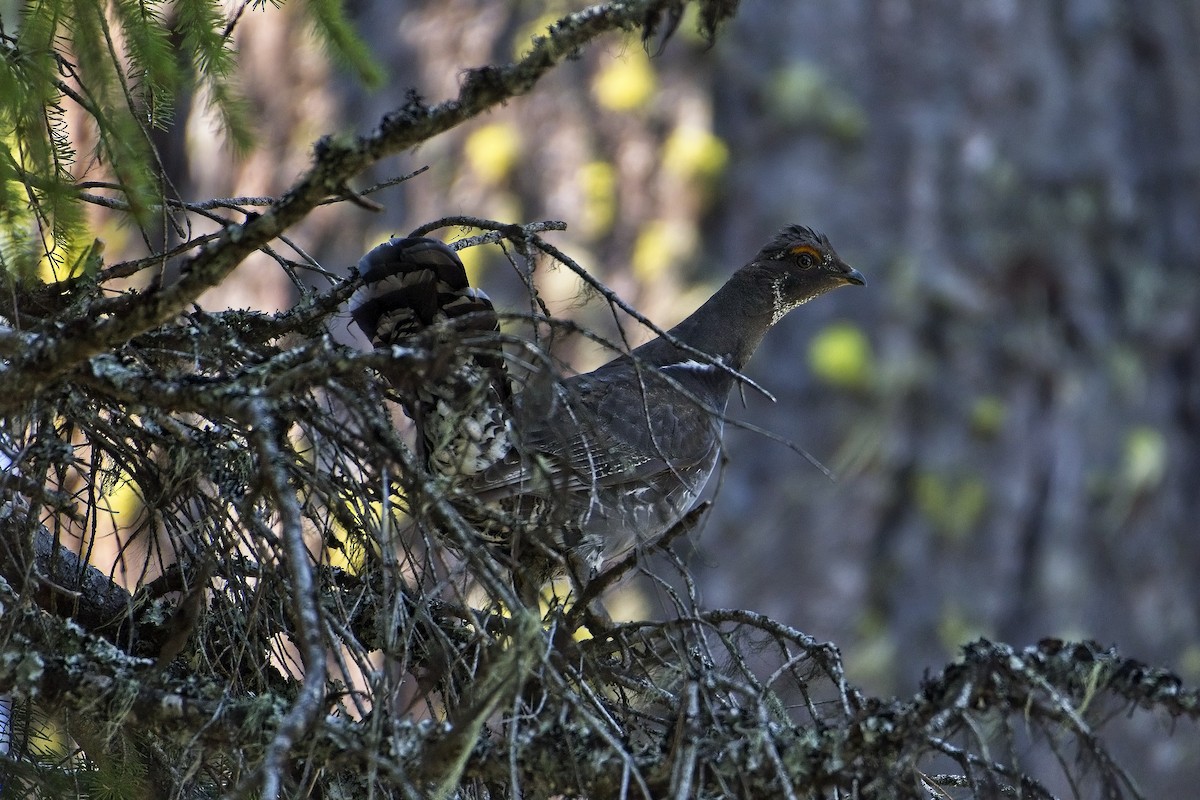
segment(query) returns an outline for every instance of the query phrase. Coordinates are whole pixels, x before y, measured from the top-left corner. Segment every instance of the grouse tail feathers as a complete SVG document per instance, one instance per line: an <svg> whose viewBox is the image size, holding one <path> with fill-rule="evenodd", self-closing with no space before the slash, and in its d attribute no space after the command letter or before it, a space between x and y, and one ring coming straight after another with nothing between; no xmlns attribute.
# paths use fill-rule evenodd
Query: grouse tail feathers
<svg viewBox="0 0 1200 800"><path fill-rule="evenodd" d="M507 432L512 391L499 338L499 320L489 296L469 285L465 267L453 249L433 238L393 238L368 252L358 263L363 284L348 304L353 319L377 348L401 344L432 328L443 327L448 335L425 342L435 349L432 371L420 374L384 372L404 398L408 411L421 431L428 460L440 472L467 474L484 469L508 451Z"/></svg>
<svg viewBox="0 0 1200 800"><path fill-rule="evenodd" d="M495 389L507 400L511 395L499 338L488 334L498 334L501 326L493 304L485 292L470 286L464 265L454 250L438 240L423 237L393 238L368 252L359 262L359 270L364 282L351 299L349 307L353 319L377 348L403 342L434 326L448 324L469 340L470 357L497 381Z"/></svg>
<svg viewBox="0 0 1200 800"><path fill-rule="evenodd" d="M364 283L351 299L349 306L354 320L377 347L396 344L436 324L471 315L464 326L468 330L499 331L499 323L492 303L485 293L470 286L464 266L454 250L438 240L420 237L394 238L368 252L358 263Z"/></svg>

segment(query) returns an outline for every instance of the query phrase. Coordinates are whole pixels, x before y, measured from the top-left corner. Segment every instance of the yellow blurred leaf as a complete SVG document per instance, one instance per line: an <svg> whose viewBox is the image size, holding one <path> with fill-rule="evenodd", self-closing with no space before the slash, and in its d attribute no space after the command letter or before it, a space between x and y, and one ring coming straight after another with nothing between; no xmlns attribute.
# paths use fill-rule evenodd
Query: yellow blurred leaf
<svg viewBox="0 0 1200 800"><path fill-rule="evenodd" d="M953 654L958 652L962 645L980 638L994 635L977 622L970 619L964 610L955 604L951 603L944 607L937 625L937 631L940 642L947 652Z"/></svg>
<svg viewBox="0 0 1200 800"><path fill-rule="evenodd" d="M972 430L976 435L989 438L994 436L1001 430L1008 412L1003 401L995 395L986 395L976 399L970 411L970 425Z"/></svg>
<svg viewBox="0 0 1200 800"><path fill-rule="evenodd" d="M795 62L776 72L769 81L770 90L767 94L770 103L769 110L773 116L791 125L817 127L842 141L851 142L860 140L866 132L867 120L865 109L847 92L833 84L828 74L816 65L805 62Z"/></svg>
<svg viewBox="0 0 1200 800"><path fill-rule="evenodd" d="M500 183L509 175L519 159L521 151L521 137L515 126L505 123L491 123L478 128L469 135L464 144L464 152L467 162L474 173L484 182L490 184Z"/></svg>
<svg viewBox="0 0 1200 800"><path fill-rule="evenodd" d="M808 359L811 369L816 376L827 383L842 388L863 388L868 384L874 373L873 356L869 340L860 328L848 322L839 322L829 326L815 336L809 344Z"/></svg>
<svg viewBox="0 0 1200 800"><path fill-rule="evenodd" d="M653 96L657 89L657 78L646 56L640 51L622 58L615 59L598 72L592 83L593 95L601 106L614 111L631 111L645 106Z"/></svg>
<svg viewBox="0 0 1200 800"><path fill-rule="evenodd" d="M723 171L728 161L729 155L728 148L722 140L710 131L684 124L674 130L663 145L663 168L668 172L686 179L697 179L710 180L719 176Z"/></svg>
<svg viewBox="0 0 1200 800"><path fill-rule="evenodd" d="M631 263L634 275L640 282L650 282L659 277L682 257L688 254L694 248L696 239L695 232L688 225L656 219L642 228L635 243Z"/></svg>
<svg viewBox="0 0 1200 800"><path fill-rule="evenodd" d="M469 284L474 287L479 287L481 279L485 271L489 249L497 246L493 245L482 245L473 247L469 247L456 251L464 266Z"/></svg>
<svg viewBox="0 0 1200 800"><path fill-rule="evenodd" d="M513 43L513 59L520 59L531 50L535 38L548 35L550 27L558 21L562 14L549 11L544 13L526 25L521 27L514 36Z"/></svg>
<svg viewBox="0 0 1200 800"><path fill-rule="evenodd" d="M1125 442L1125 455L1123 475L1128 486L1136 492L1155 488L1160 484L1165 475L1167 463L1167 444L1163 435L1157 430L1148 426L1138 426L1128 432Z"/></svg>
<svg viewBox="0 0 1200 800"><path fill-rule="evenodd" d="M610 230L616 215L616 169L607 161L593 161L581 167L578 173L579 186L583 197L583 204L581 226L588 235L595 236L603 234Z"/></svg>
<svg viewBox="0 0 1200 800"><path fill-rule="evenodd" d="M952 541L962 541L978 526L988 505L988 490L982 480L974 476L952 477L939 475L929 472L921 472L916 477L914 492L918 507L940 535Z"/></svg>
<svg viewBox="0 0 1200 800"><path fill-rule="evenodd" d="M111 473L99 486L104 508L111 516L114 529L132 529L136 523L144 508L141 488L131 476L122 470L118 473Z"/></svg>

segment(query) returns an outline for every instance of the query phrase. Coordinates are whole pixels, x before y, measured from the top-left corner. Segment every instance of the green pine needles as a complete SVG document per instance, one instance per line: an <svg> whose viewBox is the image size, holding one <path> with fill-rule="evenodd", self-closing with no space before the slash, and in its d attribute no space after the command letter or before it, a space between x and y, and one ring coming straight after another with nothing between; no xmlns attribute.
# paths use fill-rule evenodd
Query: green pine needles
<svg viewBox="0 0 1200 800"><path fill-rule="evenodd" d="M237 56L232 35L242 14L266 11L283 3L253 0L230 14L218 0L109 0L26 0L14 18L0 16L0 272L8 281L61 280L83 273L92 244L84 217L89 191L102 193L105 205L128 213L132 222L145 227L165 205L167 187L155 154L152 131L168 129L174 122L178 99L195 91L219 123L231 151L241 154L251 148L255 135L237 86ZM306 0L300 4L316 36L333 59L370 86L382 82L382 71L345 17L341 0Z"/></svg>

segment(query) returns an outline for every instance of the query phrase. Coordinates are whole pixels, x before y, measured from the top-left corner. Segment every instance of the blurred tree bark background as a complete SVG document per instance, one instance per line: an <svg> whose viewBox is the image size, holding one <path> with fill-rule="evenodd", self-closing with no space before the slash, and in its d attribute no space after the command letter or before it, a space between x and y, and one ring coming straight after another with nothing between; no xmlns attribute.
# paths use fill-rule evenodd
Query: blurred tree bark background
<svg viewBox="0 0 1200 800"><path fill-rule="evenodd" d="M650 60L634 34L553 73L535 93L391 163L380 179L428 164L428 174L373 197L387 208L382 216L328 208L292 233L330 270L348 269L369 246L428 219L459 213L520 221L552 217L567 220L566 248L662 326L679 320L783 222L816 226L868 278L870 288L791 316L766 344L748 373L779 397L774 405L755 395L733 414L808 449L838 474L834 483L788 448L752 431L731 430L715 508L694 538L691 565L708 606L754 609L841 644L854 678L877 690L912 693L922 672L981 634L1022 645L1044 636L1093 638L1200 680L1200 116L1200 5L1170 0L1064 0L1060 2L847 0L840 2L746 3L709 53L686 20L671 48ZM246 25L238 33L245 83L263 143L232 172L197 101L178 140L162 143L179 192L187 198L278 193L304 167L312 140L325 131L366 131L412 88L431 101L451 96L462 68L512 58L565 4L442 0L404 3L358 0L350 12L390 74L384 89L368 94L326 67L286 7L272 26ZM286 308L293 300L280 270L256 269L253 257L207 298L209 307ZM1142 787L1160 796L1184 796L1200 777L1200 756L1181 739L1156 738ZM550 270L535 276L552 309L603 328L608 310L587 300L573 275ZM500 305L526 302L505 261L478 257L468 265ZM589 370L604 356L585 344L565 342L576 366ZM639 612L654 615L653 595L645 593Z"/></svg>

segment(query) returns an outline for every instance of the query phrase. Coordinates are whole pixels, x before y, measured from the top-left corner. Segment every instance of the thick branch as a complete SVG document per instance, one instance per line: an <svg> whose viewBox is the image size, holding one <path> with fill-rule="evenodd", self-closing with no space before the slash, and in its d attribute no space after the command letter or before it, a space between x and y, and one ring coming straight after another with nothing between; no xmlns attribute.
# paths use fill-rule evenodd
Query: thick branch
<svg viewBox="0 0 1200 800"><path fill-rule="evenodd" d="M314 165L295 185L267 209L239 224L231 224L183 264L182 277L172 285L128 295L117 302L105 301L103 316L84 312L65 324L55 320L40 330L33 346L0 370L0 383L21 387L21 391L0 395L0 412L13 408L83 361L118 346L137 335L163 324L184 310L206 290L218 284L249 255L297 223L330 195L345 194L347 182L373 163L413 147L509 99L528 92L542 76L581 47L607 31L637 28L648 16L671 4L665 0L636 0L594 6L566 16L551 28L548 36L536 38L527 56L503 66L478 68L467 72L458 97L428 108L414 94L403 108L387 115L374 133L352 141L327 137L316 144Z"/></svg>

